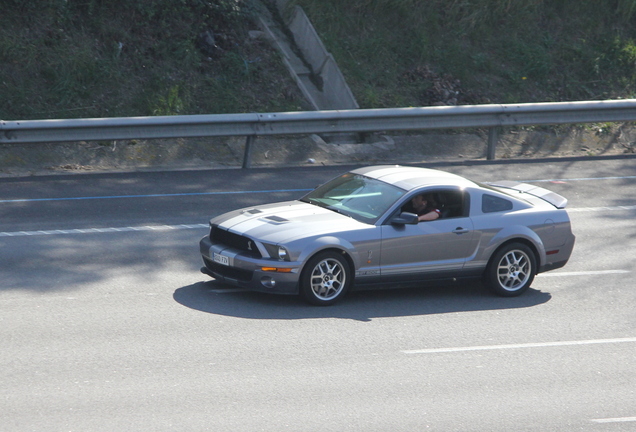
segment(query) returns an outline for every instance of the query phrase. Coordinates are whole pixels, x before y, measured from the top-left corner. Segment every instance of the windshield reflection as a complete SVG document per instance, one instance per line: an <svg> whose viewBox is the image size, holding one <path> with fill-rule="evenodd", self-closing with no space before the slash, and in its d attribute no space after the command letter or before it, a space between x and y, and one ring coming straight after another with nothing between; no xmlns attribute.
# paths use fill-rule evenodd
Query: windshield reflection
<svg viewBox="0 0 636 432"><path fill-rule="evenodd" d="M329 209L348 216L365 223L374 224L398 199L404 195L405 191L401 189L378 180L356 174L347 173L322 185L302 198L301 201Z"/></svg>

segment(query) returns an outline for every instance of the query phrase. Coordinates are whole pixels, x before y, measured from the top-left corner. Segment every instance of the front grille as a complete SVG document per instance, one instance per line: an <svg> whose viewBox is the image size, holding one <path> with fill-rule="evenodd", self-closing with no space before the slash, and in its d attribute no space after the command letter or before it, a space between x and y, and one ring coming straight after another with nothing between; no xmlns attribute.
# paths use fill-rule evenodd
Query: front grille
<svg viewBox="0 0 636 432"><path fill-rule="evenodd" d="M243 251L249 256L255 258L263 258L254 241L244 236L232 233L226 230L222 229L215 225L213 225L210 234L210 239L213 244L221 244L225 246Z"/></svg>
<svg viewBox="0 0 636 432"><path fill-rule="evenodd" d="M241 281L245 281L247 282L251 281L253 276L253 272L251 271L240 269L234 267L224 266L204 257L206 267L214 273L221 275L221 276Z"/></svg>

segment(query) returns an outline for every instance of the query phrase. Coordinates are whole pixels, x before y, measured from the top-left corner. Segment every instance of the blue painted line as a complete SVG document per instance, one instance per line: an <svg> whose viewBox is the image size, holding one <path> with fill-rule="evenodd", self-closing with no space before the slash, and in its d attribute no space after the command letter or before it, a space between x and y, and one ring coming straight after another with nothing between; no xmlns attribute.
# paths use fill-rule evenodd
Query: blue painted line
<svg viewBox="0 0 636 432"><path fill-rule="evenodd" d="M0 203L44 202L67 201L93 200L114 199L145 198L179 197L196 196L231 195L269 193L309 192L313 189L281 189L277 190L232 191L207 192L197 193L161 194L135 195L103 196L91 197L44 198L4 200L0 200ZM521 182L531 183L552 182L594 181L603 180L632 179L636 179L636 176L621 176L619 177L578 178L566 179L567 178L558 179L547 179L521 180Z"/></svg>
<svg viewBox="0 0 636 432"><path fill-rule="evenodd" d="M4 200L0 200L0 203L40 202L61 201L95 200L108 199L146 198L169 197L203 196L220 195L245 194L279 193L296 192L307 192L313 189L281 189L279 190L269 190L247 191L230 191L213 192L191 193L165 194L131 195L87 197L48 198L22 199Z"/></svg>

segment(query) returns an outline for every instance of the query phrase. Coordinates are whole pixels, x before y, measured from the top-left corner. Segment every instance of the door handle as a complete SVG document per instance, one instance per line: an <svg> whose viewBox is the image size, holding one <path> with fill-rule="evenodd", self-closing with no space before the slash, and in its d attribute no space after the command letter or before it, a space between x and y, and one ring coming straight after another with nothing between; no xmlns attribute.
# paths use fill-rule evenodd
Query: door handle
<svg viewBox="0 0 636 432"><path fill-rule="evenodd" d="M463 234L469 232L469 230L462 227L457 227L456 229L452 231L453 233L458 234Z"/></svg>

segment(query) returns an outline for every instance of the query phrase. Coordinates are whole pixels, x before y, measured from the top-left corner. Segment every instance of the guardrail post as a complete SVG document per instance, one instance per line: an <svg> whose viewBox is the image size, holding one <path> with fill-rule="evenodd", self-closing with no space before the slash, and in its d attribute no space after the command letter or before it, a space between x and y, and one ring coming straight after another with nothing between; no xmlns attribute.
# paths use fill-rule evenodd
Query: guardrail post
<svg viewBox="0 0 636 432"><path fill-rule="evenodd" d="M251 151L252 145L255 141L256 137L255 135L249 135L246 140L244 152L244 157L242 167L244 169L249 169L251 166Z"/></svg>
<svg viewBox="0 0 636 432"><path fill-rule="evenodd" d="M499 133L499 127L490 127L489 130L488 141L487 156L487 160L494 160L496 153L496 147L498 139Z"/></svg>

